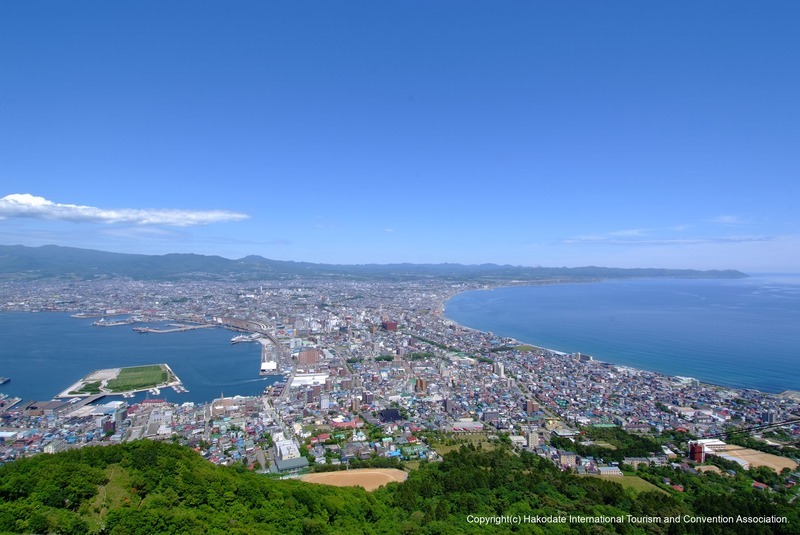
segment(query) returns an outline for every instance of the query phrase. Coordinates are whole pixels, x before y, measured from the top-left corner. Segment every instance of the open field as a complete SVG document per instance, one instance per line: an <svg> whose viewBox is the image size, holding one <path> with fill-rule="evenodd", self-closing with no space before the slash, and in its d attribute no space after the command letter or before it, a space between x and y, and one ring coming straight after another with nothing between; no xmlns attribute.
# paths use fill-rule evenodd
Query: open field
<svg viewBox="0 0 800 535"><path fill-rule="evenodd" d="M761 452L756 450L729 445L725 453L742 459L747 461L753 466L766 466L771 468L778 472L787 467L792 470L796 470L798 466L795 462L788 458Z"/></svg>
<svg viewBox="0 0 800 535"><path fill-rule="evenodd" d="M476 433L458 433L448 434L444 440L432 440L430 443L431 448L441 455L443 455L453 450L457 450L463 445L468 445L472 444L476 447L480 446L485 449L494 449L498 443L489 440L489 433L485 432L480 432Z"/></svg>
<svg viewBox="0 0 800 535"><path fill-rule="evenodd" d="M168 371L159 365L151 365L123 368L120 370L116 378L107 381L106 388L112 392L124 392L134 390L153 388L168 382Z"/></svg>
<svg viewBox="0 0 800 535"><path fill-rule="evenodd" d="M170 386L181 386L181 382L167 364L152 365L96 370L72 385L57 396L61 398L68 397L81 397L98 394L110 395L131 393Z"/></svg>
<svg viewBox="0 0 800 535"><path fill-rule="evenodd" d="M349 470L319 473L305 475L300 479L306 482L335 486L358 486L362 487L368 491L374 490L391 482L402 482L407 478L408 473L404 471L396 469L357 469L355 470Z"/></svg>
<svg viewBox="0 0 800 535"><path fill-rule="evenodd" d="M696 466L696 469L701 472L713 472L717 474L721 474L722 470L718 467L713 465L707 465L703 466Z"/></svg>
<svg viewBox="0 0 800 535"><path fill-rule="evenodd" d="M637 492L649 492L654 491L666 493L664 490L637 476L593 476L595 475L586 477L597 477L604 480L618 483L624 487L632 489Z"/></svg>

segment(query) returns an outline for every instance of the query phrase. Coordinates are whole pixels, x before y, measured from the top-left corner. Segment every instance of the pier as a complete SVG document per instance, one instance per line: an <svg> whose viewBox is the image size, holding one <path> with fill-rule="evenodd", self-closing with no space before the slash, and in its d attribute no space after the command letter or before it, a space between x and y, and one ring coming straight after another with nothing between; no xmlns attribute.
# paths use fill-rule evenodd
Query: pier
<svg viewBox="0 0 800 535"><path fill-rule="evenodd" d="M72 410L81 408L85 406L93 403L107 396L104 392L100 394L96 394L82 399L70 405L70 409Z"/></svg>
<svg viewBox="0 0 800 535"><path fill-rule="evenodd" d="M99 394L95 394L85 397L73 397L55 410L58 412L64 414L80 409L97 401L107 396L104 392ZM63 400L64 396L60 394L54 398Z"/></svg>
<svg viewBox="0 0 800 535"><path fill-rule="evenodd" d="M165 329L159 329L147 327L134 327L133 330L139 333L148 333L163 334L170 333L187 331L206 328L211 328L215 326L209 324L197 325L173 324L168 325L173 328Z"/></svg>
<svg viewBox="0 0 800 535"><path fill-rule="evenodd" d="M0 413L3 413L9 410L23 400L19 397L0 397Z"/></svg>
<svg viewBox="0 0 800 535"><path fill-rule="evenodd" d="M105 317L99 320L92 323L93 326L105 327L109 327L127 325L135 323L141 320L132 318L128 318L123 320L110 320L112 321L105 320Z"/></svg>

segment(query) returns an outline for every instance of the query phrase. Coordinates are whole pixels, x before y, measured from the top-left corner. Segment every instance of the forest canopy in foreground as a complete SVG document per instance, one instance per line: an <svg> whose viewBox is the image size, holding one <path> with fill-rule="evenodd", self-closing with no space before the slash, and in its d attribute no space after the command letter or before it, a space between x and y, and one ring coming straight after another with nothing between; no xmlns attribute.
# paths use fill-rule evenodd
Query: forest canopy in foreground
<svg viewBox="0 0 800 535"><path fill-rule="evenodd" d="M41 455L0 466L0 531L16 533L107 533L118 534L189 533L218 534L257 533L377 533L538 533L796 533L800 523L798 508L779 493L764 492L743 486L734 490L735 480L721 476L692 476L692 493L641 492L593 477L580 477L558 470L552 463L526 452L517 454L503 448L490 451L465 447L447 454L443 462L424 464L403 483L393 483L370 494L359 488L336 488L290 480L275 480L246 470L214 466L189 448L148 440L105 447L89 447L53 455ZM784 524L660 525L620 524L480 525L475 518L508 515L624 516L629 515L662 517L684 515L709 516L739 514L752 517L785 516Z"/></svg>

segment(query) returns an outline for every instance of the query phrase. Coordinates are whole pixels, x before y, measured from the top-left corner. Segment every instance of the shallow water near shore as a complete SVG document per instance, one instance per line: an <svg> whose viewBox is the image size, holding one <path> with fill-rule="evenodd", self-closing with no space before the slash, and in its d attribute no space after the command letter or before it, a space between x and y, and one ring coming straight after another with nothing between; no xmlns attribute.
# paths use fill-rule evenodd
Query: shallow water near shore
<svg viewBox="0 0 800 535"><path fill-rule="evenodd" d="M740 279L631 279L590 283L508 287L458 294L446 303L445 316L461 325L559 351L592 355L595 359L671 375L690 376L709 383L772 392L800 389L800 275L764 275Z"/></svg>

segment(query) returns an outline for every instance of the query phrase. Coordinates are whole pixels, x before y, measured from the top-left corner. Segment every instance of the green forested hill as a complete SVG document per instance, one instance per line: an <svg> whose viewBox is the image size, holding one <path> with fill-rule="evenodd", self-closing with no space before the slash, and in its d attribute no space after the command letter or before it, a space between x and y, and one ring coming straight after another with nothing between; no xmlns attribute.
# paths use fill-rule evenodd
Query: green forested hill
<svg viewBox="0 0 800 535"><path fill-rule="evenodd" d="M292 533L304 534L345 533L626 533L798 533L800 522L797 507L781 494L737 488L734 493L723 484L700 485L695 493L636 492L593 477L580 477L561 472L549 462L529 454L518 455L504 450L484 451L464 448L446 455L444 462L428 464L413 472L405 483L393 484L370 494L358 488L334 488L294 481L277 481L248 471L214 466L191 450L176 445L141 441L116 446L90 447L54 455L43 455L0 466L0 532L23 533L96 533L129 534L185 533L222 534ZM469 521L497 515L537 515L614 516L629 514L640 516L712 515L786 516L788 524L713 525L682 523L672 525L590 524L533 524L486 526Z"/></svg>

